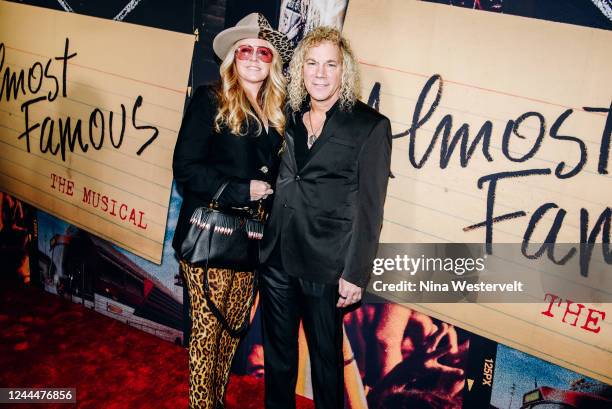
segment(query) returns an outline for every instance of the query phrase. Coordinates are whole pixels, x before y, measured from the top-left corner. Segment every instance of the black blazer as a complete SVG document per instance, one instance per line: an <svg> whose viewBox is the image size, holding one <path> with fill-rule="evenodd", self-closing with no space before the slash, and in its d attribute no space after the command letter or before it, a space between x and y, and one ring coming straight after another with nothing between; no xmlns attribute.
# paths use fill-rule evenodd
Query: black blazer
<svg viewBox="0 0 612 409"><path fill-rule="evenodd" d="M173 161L174 178L182 191L183 200L173 239L173 248L178 251L189 227L189 220L196 207L208 205L214 194L226 179L232 181L221 198L220 203L228 205L248 205L250 181L254 179L266 181L273 185L277 175L280 158L279 151L282 143L281 136L270 126L268 134L263 129L261 135L256 136L256 126L252 120L246 136L236 136L223 126L220 133L214 130L214 119L217 112L218 104L212 84L197 88L184 115L174 152Z"/></svg>
<svg viewBox="0 0 612 409"><path fill-rule="evenodd" d="M261 253L262 262L267 261L279 238L283 267L289 275L319 282L333 283L342 278L364 288L369 279L382 225L384 203L390 170L391 150L392 143L390 122L387 118L368 106L358 101L350 112L336 110L327 121L320 136L313 146L310 155L302 169L298 171L294 151L294 135L297 124L301 119L299 111L288 115L285 138L287 148L282 156L270 221L265 231Z"/></svg>

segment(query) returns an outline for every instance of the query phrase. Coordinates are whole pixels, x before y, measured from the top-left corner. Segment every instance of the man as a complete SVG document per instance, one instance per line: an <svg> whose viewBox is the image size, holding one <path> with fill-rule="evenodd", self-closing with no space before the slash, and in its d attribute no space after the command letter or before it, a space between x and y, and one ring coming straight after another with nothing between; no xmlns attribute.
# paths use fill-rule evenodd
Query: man
<svg viewBox="0 0 612 409"><path fill-rule="evenodd" d="M282 157L271 219L266 231L262 248L261 294L262 302L266 405L267 409L295 409L295 390L298 366L298 330L301 317L309 347L314 399L316 409L343 409L342 309L358 302L369 279L382 224L384 201L390 169L391 145L391 127L388 119L358 100L360 86L356 60L347 42L335 28L319 27L308 34L296 49L290 67L291 81L288 88L290 111L288 115L285 133L286 148Z"/></svg>

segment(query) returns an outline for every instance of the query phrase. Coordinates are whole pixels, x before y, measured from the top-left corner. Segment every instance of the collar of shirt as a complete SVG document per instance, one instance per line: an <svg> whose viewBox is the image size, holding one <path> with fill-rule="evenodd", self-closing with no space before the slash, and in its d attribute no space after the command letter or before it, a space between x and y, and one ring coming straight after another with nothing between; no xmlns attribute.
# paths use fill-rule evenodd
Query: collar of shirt
<svg viewBox="0 0 612 409"><path fill-rule="evenodd" d="M300 114L299 118L302 118L304 114L310 110L310 96L307 96L307 97L302 104L300 108ZM340 100L338 99L326 113L326 122L339 108Z"/></svg>

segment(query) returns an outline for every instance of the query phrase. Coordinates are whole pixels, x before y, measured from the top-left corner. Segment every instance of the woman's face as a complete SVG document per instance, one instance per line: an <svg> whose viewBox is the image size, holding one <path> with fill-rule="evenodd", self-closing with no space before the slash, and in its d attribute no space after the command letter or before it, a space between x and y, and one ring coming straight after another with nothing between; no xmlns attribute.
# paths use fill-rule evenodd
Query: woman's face
<svg viewBox="0 0 612 409"><path fill-rule="evenodd" d="M268 76L270 72L273 57L272 50L272 46L268 41L260 39L244 39L237 42L237 46L234 57L237 73L240 81L251 83L262 83Z"/></svg>

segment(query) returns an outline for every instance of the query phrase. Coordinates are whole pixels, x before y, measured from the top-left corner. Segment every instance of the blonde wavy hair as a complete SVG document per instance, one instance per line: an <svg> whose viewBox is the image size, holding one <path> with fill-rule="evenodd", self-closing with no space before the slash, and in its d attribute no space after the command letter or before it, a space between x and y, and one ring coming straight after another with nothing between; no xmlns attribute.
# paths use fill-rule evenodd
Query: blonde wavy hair
<svg viewBox="0 0 612 409"><path fill-rule="evenodd" d="M262 124L253 109L244 90L240 84L237 70L235 65L234 54L239 44L234 44L228 52L222 62L220 68L220 74L221 80L216 90L218 101L218 109L214 123L215 130L220 133L222 126L227 126L231 133L238 136L244 136L247 132L251 120L257 124L257 135L261 134ZM280 135L284 135L285 119L283 108L286 98L286 80L282 72L282 59L274 47L270 45L273 55L269 74L259 90L257 101L270 126L276 128Z"/></svg>
<svg viewBox="0 0 612 409"><path fill-rule="evenodd" d="M344 38L338 30L332 27L325 26L321 26L314 29L306 35L297 47L295 51L289 67L290 80L288 86L288 102L293 111L299 111L300 107L307 96L307 91L304 84L303 71L304 62L307 51L325 41L329 41L340 49L342 69L343 68L339 98L341 110L346 111L351 110L356 101L361 97L361 89L360 78L357 61L351 48L348 41Z"/></svg>

